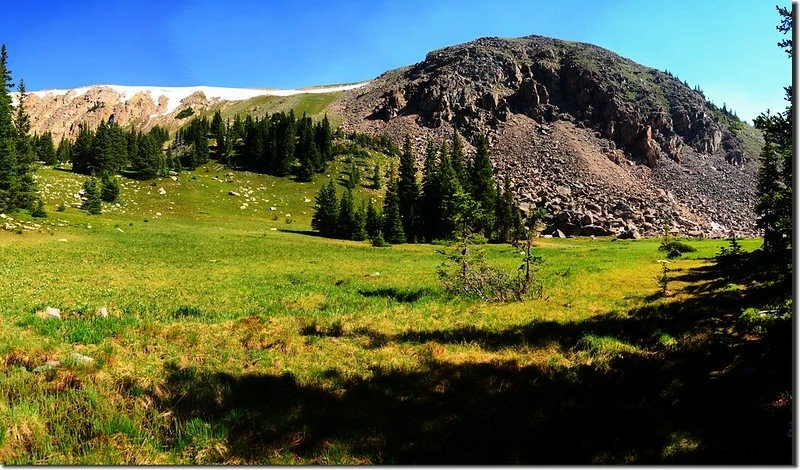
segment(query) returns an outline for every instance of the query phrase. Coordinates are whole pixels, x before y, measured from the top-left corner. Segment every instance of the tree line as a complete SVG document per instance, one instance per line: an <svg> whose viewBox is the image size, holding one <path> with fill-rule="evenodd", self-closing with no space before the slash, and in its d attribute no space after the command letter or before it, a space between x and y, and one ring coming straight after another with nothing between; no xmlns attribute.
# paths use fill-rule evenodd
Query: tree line
<svg viewBox="0 0 800 470"><path fill-rule="evenodd" d="M506 175L503 187L495 182L488 150L488 140L481 136L476 143L476 153L472 159L466 158L460 136L454 131L451 140L442 142L438 147L432 140L428 142L420 181L413 154L410 136L406 136L397 172L391 167L382 207L378 209L372 199L357 206L352 193L353 184L347 185L340 200L337 196L335 184L331 178L317 195L312 225L323 236L358 240L378 238L390 243L410 243L452 239L467 221L471 231L495 242L509 242L522 236L523 227L521 214L514 200L509 179ZM381 181L376 170L375 183Z"/></svg>
<svg viewBox="0 0 800 470"><path fill-rule="evenodd" d="M299 119L291 109L288 113L279 112L259 118L248 115L243 119L238 115L224 122L218 110L209 122L207 117L195 118L178 131L175 142L175 151L180 157L181 163L188 168L195 168L212 158L236 168L278 176L294 175L298 181L309 182L315 173L323 173L334 156L333 145L333 133L327 115L316 123L304 113ZM209 137L215 141L214 152L209 148Z"/></svg>

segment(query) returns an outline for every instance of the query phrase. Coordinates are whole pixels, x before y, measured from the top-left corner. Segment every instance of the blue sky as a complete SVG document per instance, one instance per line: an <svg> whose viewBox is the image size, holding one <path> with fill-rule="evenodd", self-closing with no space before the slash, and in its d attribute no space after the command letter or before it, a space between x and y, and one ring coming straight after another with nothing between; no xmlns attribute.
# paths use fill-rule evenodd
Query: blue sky
<svg viewBox="0 0 800 470"><path fill-rule="evenodd" d="M643 64L670 71L693 86L699 84L709 98L721 106L725 102L747 120L766 109L783 110L783 87L791 82L791 62L775 44L783 37L775 29L779 19L774 5L791 6L789 1L734 0L610 1L555 0L543 1L468 0L328 1L128 1L4 1L0 23L0 40L9 48L9 65L15 78L24 78L29 90L75 87L92 84L152 85L174 86L197 85L288 88L368 80L387 70L421 61L428 51L485 36L514 37L535 34L593 43Z"/></svg>

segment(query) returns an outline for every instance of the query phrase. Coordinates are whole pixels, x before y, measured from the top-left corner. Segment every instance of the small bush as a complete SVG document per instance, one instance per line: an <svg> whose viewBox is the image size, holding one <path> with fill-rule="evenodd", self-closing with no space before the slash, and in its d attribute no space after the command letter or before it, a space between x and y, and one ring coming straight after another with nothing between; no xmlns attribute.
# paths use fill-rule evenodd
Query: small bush
<svg viewBox="0 0 800 470"><path fill-rule="evenodd" d="M663 241L657 250L668 253L668 257L678 257L685 253L698 251L693 247L685 243L675 240L670 240L666 241Z"/></svg>
<svg viewBox="0 0 800 470"><path fill-rule="evenodd" d="M59 212L63 212L66 210L66 206L64 202L62 201L57 207L56 211Z"/></svg>
<svg viewBox="0 0 800 470"><path fill-rule="evenodd" d="M175 318L195 317L199 317L203 314L200 309L196 307L183 305L179 307L172 313L172 317Z"/></svg>
<svg viewBox="0 0 800 470"><path fill-rule="evenodd" d="M372 238L371 243L373 247L388 247L391 245L385 241L381 233L379 233L374 237Z"/></svg>
<svg viewBox="0 0 800 470"><path fill-rule="evenodd" d="M44 208L44 204L41 199L37 199L37 201L34 205L30 212L32 217L37 218L47 218L47 213Z"/></svg>
<svg viewBox="0 0 800 470"><path fill-rule="evenodd" d="M747 308L741 314L738 319L740 327L744 332L753 334L762 335L766 333L773 327L780 322L789 318L789 314L785 312L780 308L760 310L756 308Z"/></svg>

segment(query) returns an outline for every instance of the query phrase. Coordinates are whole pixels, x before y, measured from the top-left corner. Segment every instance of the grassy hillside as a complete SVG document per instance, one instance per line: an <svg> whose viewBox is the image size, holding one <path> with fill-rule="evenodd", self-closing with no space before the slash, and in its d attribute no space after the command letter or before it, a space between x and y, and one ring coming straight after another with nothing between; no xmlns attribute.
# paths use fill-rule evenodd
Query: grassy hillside
<svg viewBox="0 0 800 470"><path fill-rule="evenodd" d="M8 464L379 463L540 463L787 462L790 443L785 436L791 389L784 363L766 364L733 326L753 287L720 278L708 265L724 240L690 241L699 250L671 264L668 296L660 296L658 240L538 239L534 250L546 260L538 273L544 284L543 298L499 305L445 297L435 276L442 246L414 245L373 248L368 243L328 240L309 234L314 197L325 176L307 185L276 177L230 171L214 164L152 183L124 180L120 205L105 206L102 216L90 216L73 207L57 213L59 202L73 203L83 177L46 167L37 173L50 217L38 231L0 232L0 462ZM520 264L520 250L507 246L488 246L488 261L511 272ZM62 309L62 320L42 318L38 313L50 306ZM362 187L358 197L381 196ZM96 317L99 307L107 307L109 318ZM757 248L759 240L746 240L745 249ZM31 220L24 214L10 214L15 219ZM335 177L342 162L330 168Z"/></svg>

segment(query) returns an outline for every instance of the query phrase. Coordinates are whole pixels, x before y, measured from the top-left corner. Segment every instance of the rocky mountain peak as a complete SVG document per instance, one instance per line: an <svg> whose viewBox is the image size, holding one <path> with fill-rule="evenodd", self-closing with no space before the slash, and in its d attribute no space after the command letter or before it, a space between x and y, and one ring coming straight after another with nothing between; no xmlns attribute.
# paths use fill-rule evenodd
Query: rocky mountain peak
<svg viewBox="0 0 800 470"><path fill-rule="evenodd" d="M635 63L608 50L588 44L535 36L507 39L489 37L433 51L419 64L387 72L364 88L348 95L341 104L345 128L402 138L405 133L417 136L417 155L422 155L426 138L443 139L455 129L470 141L482 133L490 137L497 176L511 175L519 202L529 205L547 206L554 218L553 226L568 233L579 233L582 226L599 224L605 229L593 232L616 233L633 228L653 235L659 233L663 222L679 233L722 235L731 229L752 234L752 208L756 152L760 135L747 125L727 118L698 91L692 89L671 74ZM631 210L617 208L622 200Z"/></svg>

